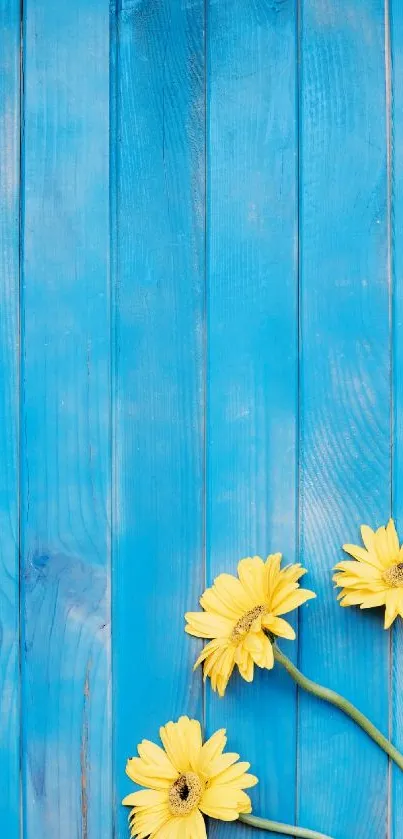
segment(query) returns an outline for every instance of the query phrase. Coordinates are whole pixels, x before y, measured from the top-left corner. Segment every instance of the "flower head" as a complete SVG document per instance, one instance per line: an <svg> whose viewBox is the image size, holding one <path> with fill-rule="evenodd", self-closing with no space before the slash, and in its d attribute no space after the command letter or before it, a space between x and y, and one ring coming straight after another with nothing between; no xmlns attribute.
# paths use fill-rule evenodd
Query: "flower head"
<svg viewBox="0 0 403 839"><path fill-rule="evenodd" d="M204 678L210 677L212 688L223 696L235 664L244 680L251 682L253 678L255 664L262 668L272 669L274 662L272 639L277 636L293 640L296 634L291 625L279 616L293 610L315 596L314 592L299 588L298 580L307 572L298 564L290 565L281 569L281 554L272 554L264 561L258 556L243 558L238 565L238 578L228 574L221 574L215 579L212 587L207 589L199 600L204 612L190 612L185 615L187 621L186 630L189 634L206 639L212 639L204 648L195 664L195 668L203 662Z"/></svg>
<svg viewBox="0 0 403 839"><path fill-rule="evenodd" d="M361 535L365 548L351 544L343 544L343 550L355 559L339 562L334 569L337 573L332 577L337 586L343 588L338 596L341 607L360 605L361 609L386 606L384 627L388 629L399 614L403 618L403 546L400 548L394 522L391 518L386 527L380 527L375 531L364 524L361 528Z"/></svg>
<svg viewBox="0 0 403 839"><path fill-rule="evenodd" d="M163 748L145 739L138 746L138 756L127 761L126 771L131 780L145 788L125 797L123 804L132 807L130 818L131 836L140 839L151 836L155 839L207 839L203 813L213 818L228 821L236 820L240 814L251 813L251 802L244 789L254 786L259 780L248 772L250 763L239 762L239 755L235 753L223 753L227 738L224 729L218 731L203 744L200 723L183 715L176 723L169 722L159 730Z"/></svg>

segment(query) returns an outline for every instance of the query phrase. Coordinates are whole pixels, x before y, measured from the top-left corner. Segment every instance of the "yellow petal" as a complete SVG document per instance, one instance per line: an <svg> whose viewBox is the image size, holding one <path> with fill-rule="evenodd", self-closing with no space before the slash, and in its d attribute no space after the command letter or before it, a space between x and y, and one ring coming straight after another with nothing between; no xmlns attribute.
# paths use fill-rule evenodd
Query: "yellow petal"
<svg viewBox="0 0 403 839"><path fill-rule="evenodd" d="M274 657L272 645L268 637L262 633L258 636L254 636L256 640L254 646L248 649L255 664L262 668L272 669L274 665Z"/></svg>
<svg viewBox="0 0 403 839"><path fill-rule="evenodd" d="M362 602L360 606L361 609L366 609L370 608L379 607L385 605L386 590L372 594L367 595L364 593Z"/></svg>
<svg viewBox="0 0 403 839"><path fill-rule="evenodd" d="M146 763L164 770L171 775L175 772L175 768L170 761L165 751L159 746L152 742L144 739L138 746L138 754Z"/></svg>
<svg viewBox="0 0 403 839"><path fill-rule="evenodd" d="M239 794L238 802L237 806L240 814L244 814L251 813L252 809L251 802L249 797L243 790L239 790L238 796Z"/></svg>
<svg viewBox="0 0 403 839"><path fill-rule="evenodd" d="M154 805L160 805L164 803L168 803L168 793L164 790L158 790L147 789L134 792L128 795L124 798L122 803L126 806L147 807L151 807Z"/></svg>
<svg viewBox="0 0 403 839"><path fill-rule="evenodd" d="M216 665L221 661L222 655L225 648L222 644L217 650L212 652L206 660L204 664L203 668L204 682L208 676L211 676L211 674Z"/></svg>
<svg viewBox="0 0 403 839"><path fill-rule="evenodd" d="M395 526L393 519L390 519L386 528L389 550L390 555L397 558L399 551L399 542Z"/></svg>
<svg viewBox="0 0 403 839"><path fill-rule="evenodd" d="M133 781L141 786L148 787L155 789L164 789L170 786L175 779L177 773L174 775L169 771L159 767L155 767L145 763L141 758L131 758L126 765L126 773Z"/></svg>
<svg viewBox="0 0 403 839"><path fill-rule="evenodd" d="M361 534L364 544L367 549L368 553L366 561L379 567L385 567L378 550L378 542L377 533L364 524L361 528Z"/></svg>
<svg viewBox="0 0 403 839"><path fill-rule="evenodd" d="M185 820L183 816L175 816L170 815L170 818L166 822L158 831L150 835L150 839L184 839L182 831L183 824Z"/></svg>
<svg viewBox="0 0 403 839"><path fill-rule="evenodd" d="M140 839L145 839L149 836L154 836L159 833L163 826L169 823L171 817L167 805L165 808L159 811L151 811L139 817L136 812L130 822L131 832L131 836L136 836Z"/></svg>
<svg viewBox="0 0 403 839"><path fill-rule="evenodd" d="M364 562L349 560L338 562L334 569L334 570L341 571L346 573L355 575L361 579L372 580L376 580L382 578L382 573L379 568Z"/></svg>
<svg viewBox="0 0 403 839"><path fill-rule="evenodd" d="M265 596L265 566L263 560L258 556L243 558L238 564L238 572L239 578L243 587L251 601L256 604L262 601Z"/></svg>
<svg viewBox="0 0 403 839"><path fill-rule="evenodd" d="M316 597L316 594L312 591L304 589L299 589L294 592L278 603L275 609L272 609L273 614L276 616L290 612L297 608L309 600Z"/></svg>
<svg viewBox="0 0 403 839"><path fill-rule="evenodd" d="M219 594L215 585L211 588L208 588L203 594L200 599L200 605L207 611L211 612L235 622L239 619L241 612L234 601L230 599L226 592L224 597Z"/></svg>
<svg viewBox="0 0 403 839"><path fill-rule="evenodd" d="M399 613L393 612L389 612L388 614L387 610L385 613L384 628L386 630L390 628L396 618L398 614Z"/></svg>
<svg viewBox="0 0 403 839"><path fill-rule="evenodd" d="M343 590L342 598L340 601L340 606L356 606L360 603L362 603L363 594L363 590L357 591L350 591L347 589Z"/></svg>
<svg viewBox="0 0 403 839"><path fill-rule="evenodd" d="M244 656L242 657L242 661L238 663L238 667L240 674L243 679L249 683L253 681L254 673L254 662L252 656L245 648L244 652Z"/></svg>
<svg viewBox="0 0 403 839"><path fill-rule="evenodd" d="M350 574L343 573L345 574L336 574L333 578L336 583L337 584L346 588L353 589L366 589L374 592L385 589L385 582L381 579L367 579Z"/></svg>
<svg viewBox="0 0 403 839"><path fill-rule="evenodd" d="M190 767L186 739L188 728L187 724L190 720L186 717L181 717L176 723L170 722L160 728L160 737L169 758L172 764L178 772L186 772Z"/></svg>
<svg viewBox="0 0 403 839"><path fill-rule="evenodd" d="M279 574L281 561L282 557L281 553L276 553L268 556L266 562L266 584L267 596L270 597L270 595L273 590Z"/></svg>
<svg viewBox="0 0 403 839"><path fill-rule="evenodd" d="M290 582L296 582L303 576L307 573L307 569L303 568L298 562L297 564L293 564L283 568L281 572L281 577L283 581Z"/></svg>
<svg viewBox="0 0 403 839"><path fill-rule="evenodd" d="M362 589L357 591L349 591L348 589L344 589L342 594L342 598L340 601L340 605L344 607L355 605L358 605L362 602L366 595L370 595L370 592L364 591Z"/></svg>
<svg viewBox="0 0 403 839"><path fill-rule="evenodd" d="M239 579L229 574L220 574L214 581L214 588L217 592L218 596L225 602L230 604L237 609L239 613L239 617L253 607L255 603L247 594Z"/></svg>
<svg viewBox="0 0 403 839"><path fill-rule="evenodd" d="M207 839L206 828L204 819L199 809L195 809L188 818L188 824L189 828L188 832L187 839Z"/></svg>
<svg viewBox="0 0 403 839"><path fill-rule="evenodd" d="M218 772L213 771L211 775L212 780L211 781L210 786L214 786L216 784L221 785L226 783L230 783L244 775L250 769L250 763L243 761L239 761L239 756L234 753L231 757L235 758L227 766L223 766ZM221 757L226 758L226 754Z"/></svg>
<svg viewBox="0 0 403 839"><path fill-rule="evenodd" d="M229 637L232 632L234 624L226 618L209 612L189 612L185 614L185 618L188 623L186 627L186 631L194 636L208 639L211 638Z"/></svg>
<svg viewBox="0 0 403 839"><path fill-rule="evenodd" d="M199 762L202 745L202 735L200 723L196 720L188 720L184 737L188 754L188 758L191 769L196 772Z"/></svg>
<svg viewBox="0 0 403 839"><path fill-rule="evenodd" d="M284 599L288 597L292 594L299 589L299 584L294 582L288 582L284 580L281 574L280 574L274 587L271 594L270 603L270 611L273 612Z"/></svg>
<svg viewBox="0 0 403 839"><path fill-rule="evenodd" d="M219 775L239 760L239 754L235 753L226 752L226 753L219 755L215 760L210 762L208 769L208 775L209 779L215 778L215 776Z"/></svg>
<svg viewBox="0 0 403 839"><path fill-rule="evenodd" d="M186 816L172 817L167 827L168 828L164 836L168 839L197 839L198 836L204 834L199 834L199 824L195 816L199 811L196 809ZM199 812L202 820L204 819Z"/></svg>
<svg viewBox="0 0 403 839"><path fill-rule="evenodd" d="M389 629L392 624L399 613L399 590L389 590L386 594L385 600L386 602L384 629Z"/></svg>
<svg viewBox="0 0 403 839"><path fill-rule="evenodd" d="M376 555L375 538L375 533L373 529L366 525L362 525L360 529L362 540L368 552L375 553Z"/></svg>
<svg viewBox="0 0 403 839"><path fill-rule="evenodd" d="M235 820L240 812L244 812L243 808L250 805L249 797L240 790L234 789L227 785L223 786L214 786L209 788L205 791L199 804L200 810L210 817L227 821Z"/></svg>
<svg viewBox="0 0 403 839"><path fill-rule="evenodd" d="M241 643L237 648L236 652L236 656L235 660L239 670L240 674L245 681L251 682L253 679L253 675L254 667L253 660L248 652Z"/></svg>
<svg viewBox="0 0 403 839"><path fill-rule="evenodd" d="M255 786L258 782L258 778L252 774L246 772L234 777L230 779L226 777L227 773L226 772L214 779L212 783L217 782L220 786L224 786L228 783L233 789L241 790ZM235 766L230 768L229 772L233 769L237 768L238 764Z"/></svg>
<svg viewBox="0 0 403 839"><path fill-rule="evenodd" d="M213 690L223 697L234 666L235 660L235 649L233 644L226 649L224 649L215 661L210 673L211 685Z"/></svg>
<svg viewBox="0 0 403 839"><path fill-rule="evenodd" d="M137 828L140 830L147 828L150 818L151 817L156 819L161 816L161 823L172 815L170 812L168 798L168 794L165 795L167 799L163 804L155 805L150 807L144 806L135 806L131 812L129 817L129 821L133 822L135 819Z"/></svg>
<svg viewBox="0 0 403 839"><path fill-rule="evenodd" d="M239 787L240 789L244 789L249 788L255 786L259 782L257 777L255 775L248 773L244 773L240 778L235 780L231 782L233 786Z"/></svg>
<svg viewBox="0 0 403 839"><path fill-rule="evenodd" d="M221 683L225 683L225 688L232 674L233 669L235 664L235 652L234 648L231 644L228 648L223 651L219 664L219 674ZM218 661L217 666L218 668Z"/></svg>
<svg viewBox="0 0 403 839"><path fill-rule="evenodd" d="M199 656L196 661L194 666L194 670L206 659L213 653L222 648L223 643L222 639L214 639L205 645Z"/></svg>
<svg viewBox="0 0 403 839"><path fill-rule="evenodd" d="M368 551L361 547L351 544L343 544L343 550L347 553L354 557L354 559L360 562L370 565L375 568L379 570L383 570L383 565L378 556L375 550L373 551Z"/></svg>
<svg viewBox="0 0 403 839"><path fill-rule="evenodd" d="M386 528L383 526L379 527L375 534L375 542L377 554L383 566L386 567L396 560L398 552L392 553L390 550L388 538Z"/></svg>
<svg viewBox="0 0 403 839"><path fill-rule="evenodd" d="M204 744L201 750L199 764L199 771L204 774L208 774L210 765L223 751L227 742L226 731L225 729L220 729L211 736Z"/></svg>
<svg viewBox="0 0 403 839"><path fill-rule="evenodd" d="M238 820L240 811L237 809L230 809L222 807L214 806L216 807L210 807L208 799L202 806L202 802L204 802L204 798L199 806L202 811L208 816L217 820L228 821L234 821Z"/></svg>
<svg viewBox="0 0 403 839"><path fill-rule="evenodd" d="M263 616L262 625L268 630L277 636L285 638L290 640L294 640L296 636L295 632L292 626L286 621L281 618L269 614Z"/></svg>
<svg viewBox="0 0 403 839"><path fill-rule="evenodd" d="M263 640L265 637L262 631L259 635L252 633L248 633L243 640L242 643L243 648L249 652L252 655L256 654L259 655L262 650Z"/></svg>

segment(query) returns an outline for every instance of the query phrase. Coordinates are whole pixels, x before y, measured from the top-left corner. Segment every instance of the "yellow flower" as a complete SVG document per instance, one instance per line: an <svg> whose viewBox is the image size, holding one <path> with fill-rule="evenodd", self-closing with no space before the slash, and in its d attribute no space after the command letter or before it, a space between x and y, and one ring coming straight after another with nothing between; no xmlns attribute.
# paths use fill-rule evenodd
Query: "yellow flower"
<svg viewBox="0 0 403 839"><path fill-rule="evenodd" d="M251 764L239 761L239 755L235 753L222 754L227 741L225 729L219 730L203 744L200 723L183 715L176 723L170 721L159 730L163 748L145 739L138 746L138 756L127 760L126 772L132 781L147 788L127 795L121 803L132 807L130 818L131 836L140 839L151 836L155 839L207 839L203 813L213 818L228 821L236 820L242 814L251 813L251 802L244 789L254 786L259 780L253 775L246 773Z"/></svg>
<svg viewBox="0 0 403 839"><path fill-rule="evenodd" d="M386 527L380 527L375 531L364 524L360 529L365 548L351 544L344 544L342 549L355 558L338 563L334 569L339 572L334 575L333 580L342 590L338 596L341 606L360 605L361 610L386 605L384 626L387 630L399 614L403 618L403 546L400 548L394 522L391 518Z"/></svg>
<svg viewBox="0 0 403 839"><path fill-rule="evenodd" d="M311 591L299 588L298 580L307 572L298 564L290 565L280 570L281 553L269 555L265 563L259 556L244 558L238 563L238 578L228 574L221 574L215 580L213 586L205 591L199 601L205 612L190 612L185 615L187 621L186 630L189 634L211 640L204 648L196 663L195 668L203 661L204 679L210 676L212 688L223 696L235 664L244 680L251 682L253 678L255 664L262 668L272 669L274 662L272 639L277 636L293 640L296 634L290 624L278 616L288 613L316 595Z"/></svg>

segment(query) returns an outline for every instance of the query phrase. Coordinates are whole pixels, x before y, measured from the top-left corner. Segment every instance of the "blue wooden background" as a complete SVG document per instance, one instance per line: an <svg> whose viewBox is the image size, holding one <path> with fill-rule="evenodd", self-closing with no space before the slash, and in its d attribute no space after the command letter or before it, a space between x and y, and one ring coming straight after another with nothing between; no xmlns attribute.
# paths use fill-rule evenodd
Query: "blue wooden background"
<svg viewBox="0 0 403 839"><path fill-rule="evenodd" d="M307 674L345 693L403 748L403 629L383 632L381 613L339 609L331 583L331 567L341 558L341 542L357 540L359 523L384 524L392 512L403 533L403 7L399 0L115 0L0 0L0 825L6 839L126 839L128 817L119 800L131 788L123 767L141 737L156 738L159 725L183 712L203 718L208 732L226 724L231 747L250 760L261 781L252 798L256 813L317 828L337 839L400 839L403 835L403 779L370 740L337 712L298 692L283 672L259 673L252 687L234 677L225 700L219 700L190 669L200 644L184 635L183 612L195 608L204 583L248 554L282 551L288 561L303 560L318 598L298 616L298 644L283 644ZM208 834L216 839L253 837L246 827L212 823Z"/></svg>

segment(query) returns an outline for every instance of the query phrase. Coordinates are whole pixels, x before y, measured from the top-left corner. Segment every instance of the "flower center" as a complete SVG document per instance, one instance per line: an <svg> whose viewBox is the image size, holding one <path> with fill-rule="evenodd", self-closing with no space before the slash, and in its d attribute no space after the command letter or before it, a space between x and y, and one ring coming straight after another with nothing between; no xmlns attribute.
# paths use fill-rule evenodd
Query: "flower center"
<svg viewBox="0 0 403 839"><path fill-rule="evenodd" d="M396 564L385 571L383 575L383 580L393 587L403 587L403 562L399 562L401 563Z"/></svg>
<svg viewBox="0 0 403 839"><path fill-rule="evenodd" d="M169 795L169 806L170 810L173 815L182 816L189 814L198 804L202 795L203 789L202 784L197 774L190 771L179 776L170 788Z"/></svg>
<svg viewBox="0 0 403 839"><path fill-rule="evenodd" d="M236 642L248 633L254 621L261 615L267 613L267 606L263 605L258 605L244 614L236 623L231 635L231 640Z"/></svg>

